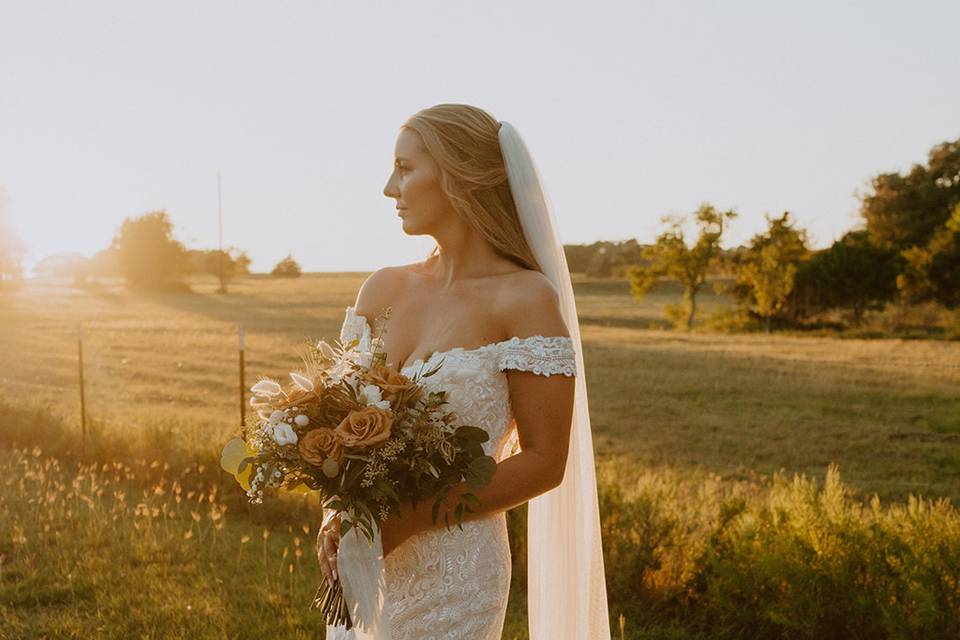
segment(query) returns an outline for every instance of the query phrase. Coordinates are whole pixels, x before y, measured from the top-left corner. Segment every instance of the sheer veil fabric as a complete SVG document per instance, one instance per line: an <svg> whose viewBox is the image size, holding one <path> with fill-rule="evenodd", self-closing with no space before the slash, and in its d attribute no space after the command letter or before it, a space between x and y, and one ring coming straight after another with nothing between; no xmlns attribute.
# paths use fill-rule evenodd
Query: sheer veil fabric
<svg viewBox="0 0 960 640"><path fill-rule="evenodd" d="M575 639L580 640L610 640L610 634L594 458L581 339L571 278L549 199L541 183L538 169L522 137L510 123L501 120L499 139L511 189L525 237L542 270L559 293L561 311L574 345L577 366L575 398L569 450L564 478L559 486L528 501L527 543L529 636L531 640Z"/></svg>
<svg viewBox="0 0 960 640"><path fill-rule="evenodd" d="M571 279L549 200L541 184L539 172L523 139L512 125L501 120L499 139L510 185L525 236L538 263L559 294L561 310L576 353L576 388L568 457L563 481L558 487L528 501L528 604L530 640L610 640L610 634L593 448L581 340ZM384 561L379 531L371 545L353 530L341 540L338 563L345 599L350 607L356 640L390 640L389 603L385 601Z"/></svg>

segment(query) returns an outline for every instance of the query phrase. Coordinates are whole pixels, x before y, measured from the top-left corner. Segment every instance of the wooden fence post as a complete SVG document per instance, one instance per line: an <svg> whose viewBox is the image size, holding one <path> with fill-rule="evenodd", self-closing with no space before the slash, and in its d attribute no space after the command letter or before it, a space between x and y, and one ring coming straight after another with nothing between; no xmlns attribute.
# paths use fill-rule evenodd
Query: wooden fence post
<svg viewBox="0 0 960 640"><path fill-rule="evenodd" d="M241 426L245 426L246 403L244 373L245 365L244 361L245 349L245 331L244 326L240 323L239 330L239 381L240 403Z"/></svg>
<svg viewBox="0 0 960 640"><path fill-rule="evenodd" d="M84 373L83 360L83 349L82 344L83 340L82 325L82 321L78 320L76 325L78 344L79 392L80 390L80 405L82 437L82 455L86 457L86 430L85 407Z"/></svg>

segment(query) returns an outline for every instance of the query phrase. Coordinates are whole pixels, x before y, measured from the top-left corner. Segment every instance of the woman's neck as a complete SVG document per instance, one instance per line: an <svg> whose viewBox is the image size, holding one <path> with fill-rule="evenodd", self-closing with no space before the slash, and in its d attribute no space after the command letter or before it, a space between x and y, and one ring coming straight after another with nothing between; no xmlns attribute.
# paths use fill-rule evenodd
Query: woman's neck
<svg viewBox="0 0 960 640"><path fill-rule="evenodd" d="M521 268L502 257L484 239L478 242L460 243L455 250L443 245L439 245L439 254L432 257L424 264L424 272L436 281L438 287L447 288L454 286L461 282L498 275L518 270Z"/></svg>

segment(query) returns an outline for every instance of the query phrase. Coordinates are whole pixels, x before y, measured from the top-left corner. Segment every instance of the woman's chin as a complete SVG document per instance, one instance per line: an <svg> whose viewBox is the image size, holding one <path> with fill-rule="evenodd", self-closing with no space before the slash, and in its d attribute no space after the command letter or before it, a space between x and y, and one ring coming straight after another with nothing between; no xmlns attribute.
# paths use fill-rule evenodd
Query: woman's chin
<svg viewBox="0 0 960 640"><path fill-rule="evenodd" d="M403 217L401 220L402 230L409 235L417 235L418 233L416 225L407 217Z"/></svg>

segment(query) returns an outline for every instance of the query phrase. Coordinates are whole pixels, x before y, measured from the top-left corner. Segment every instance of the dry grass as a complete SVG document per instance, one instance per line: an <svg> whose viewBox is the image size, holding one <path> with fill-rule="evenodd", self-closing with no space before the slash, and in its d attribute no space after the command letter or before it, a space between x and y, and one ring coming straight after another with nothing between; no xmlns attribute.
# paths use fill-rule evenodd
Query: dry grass
<svg viewBox="0 0 960 640"><path fill-rule="evenodd" d="M641 495L653 484L669 486L672 502L743 486L747 495L763 496L775 471L800 472L823 483L830 463L836 463L855 498L907 501L907 495L960 498L960 343L750 334L677 333L667 329L662 310L677 294L668 286L653 291L641 305L631 300L626 282L577 280L576 285L600 478L619 484L628 495ZM299 365L298 348L307 340L337 337L346 306L352 303L365 274L316 274L293 280L250 278L232 284L229 296L216 295L214 281L197 282L194 294L132 295L115 282L84 291L56 282L30 282L21 290L0 295L0 403L18 414L5 431L7 466L20 464L10 445L43 447L35 465L56 454L58 482L65 486L91 471L66 466L77 452L78 410L75 322L84 320L87 405L92 422L89 455L133 466L135 460L208 465L205 480L211 487L224 480L215 467L219 448L238 426L237 323L247 326L247 383L262 375L281 377ZM240 537L257 535L264 525L281 533L311 520L294 510L256 511L244 505L234 486L225 484L220 497L233 509L218 534L224 544L202 551L180 538L191 526L192 516L150 517L168 530L155 546L125 551L122 543L139 537L134 511L123 512L123 535L99 522L116 505L76 506L72 513L85 513L91 532L77 538L69 558L45 557L54 532L73 528L60 501L48 503L50 530L33 525L22 545L14 528L2 527L3 581L5 613L0 635L15 633L28 620L46 619L51 637L100 623L106 637L119 615L98 623L82 618L111 581L120 581L115 607L133 607L159 619L174 619L174 603L189 603L194 584L209 602L191 637L222 637L231 618L245 621L236 607L249 606L281 637L310 637L310 626L295 605L284 605L265 569L250 564L246 578L231 568ZM150 579L158 599L140 593L126 603L123 594L155 563L137 564L147 551L180 559ZM513 592L505 637L525 637L521 583ZM295 570L299 587L291 593L302 601L318 573L311 562ZM12 495L5 490L5 505L28 519L27 489ZM128 629L135 635L191 635L177 625ZM662 571L646 576L652 587L668 589L682 578ZM82 611L58 632L54 620L68 603ZM724 308L730 301L708 294L700 303L704 313ZM76 589L61 584L70 574L87 576ZM111 557L130 563L122 575L109 566ZM278 565L279 548L268 547L268 561ZM634 635L628 637L694 637L686 634ZM141 491L156 486L124 477ZM10 573L11 556L20 567Z"/></svg>

